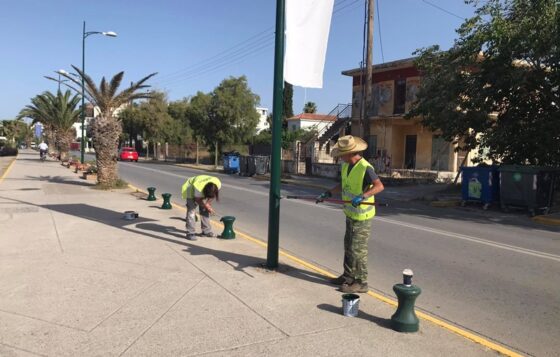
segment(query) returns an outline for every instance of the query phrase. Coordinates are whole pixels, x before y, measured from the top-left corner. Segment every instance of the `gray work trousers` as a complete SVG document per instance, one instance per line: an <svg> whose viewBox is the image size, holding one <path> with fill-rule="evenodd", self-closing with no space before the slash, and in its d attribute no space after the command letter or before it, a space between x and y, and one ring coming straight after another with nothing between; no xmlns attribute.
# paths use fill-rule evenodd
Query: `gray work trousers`
<svg viewBox="0 0 560 357"><path fill-rule="evenodd" d="M186 204L187 208L186 221L186 229L187 235L192 235L196 234L196 210L197 206L199 206L195 200L187 199ZM201 221L201 228L203 234L208 234L212 233L212 229L209 216L210 216L209 212L201 205L199 208L199 213Z"/></svg>

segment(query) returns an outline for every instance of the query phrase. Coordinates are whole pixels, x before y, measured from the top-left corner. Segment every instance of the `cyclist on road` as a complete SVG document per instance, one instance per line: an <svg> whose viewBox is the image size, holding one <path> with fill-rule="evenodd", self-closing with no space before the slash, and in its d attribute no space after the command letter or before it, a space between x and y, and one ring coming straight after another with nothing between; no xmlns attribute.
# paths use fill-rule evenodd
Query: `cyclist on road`
<svg viewBox="0 0 560 357"><path fill-rule="evenodd" d="M43 140L38 146L40 154L40 158L42 159L47 156L46 155L48 150L48 146Z"/></svg>

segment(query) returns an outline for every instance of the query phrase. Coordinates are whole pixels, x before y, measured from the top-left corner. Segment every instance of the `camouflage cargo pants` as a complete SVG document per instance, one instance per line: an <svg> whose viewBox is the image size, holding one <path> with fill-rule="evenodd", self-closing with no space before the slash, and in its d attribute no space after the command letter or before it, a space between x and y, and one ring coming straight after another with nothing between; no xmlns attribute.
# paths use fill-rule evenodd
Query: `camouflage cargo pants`
<svg viewBox="0 0 560 357"><path fill-rule="evenodd" d="M359 280L366 283L368 275L367 267L368 259L368 242L370 235L372 220L358 221L346 217L346 229L344 243L344 275L355 280Z"/></svg>

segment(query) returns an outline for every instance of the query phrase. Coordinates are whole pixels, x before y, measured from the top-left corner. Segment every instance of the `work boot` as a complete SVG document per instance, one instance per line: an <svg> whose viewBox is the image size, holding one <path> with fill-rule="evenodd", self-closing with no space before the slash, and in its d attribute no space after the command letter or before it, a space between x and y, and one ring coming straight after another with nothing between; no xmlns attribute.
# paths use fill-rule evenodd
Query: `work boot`
<svg viewBox="0 0 560 357"><path fill-rule="evenodd" d="M340 277L330 279L329 282L334 285L338 285L341 286L341 285L350 283L354 280L353 279L347 276L343 275L339 276Z"/></svg>
<svg viewBox="0 0 560 357"><path fill-rule="evenodd" d="M198 239L196 235L191 233L187 233L186 235L186 239L188 240L195 241Z"/></svg>
<svg viewBox="0 0 560 357"><path fill-rule="evenodd" d="M367 293L369 290L367 282L363 283L358 280L356 280L350 284L344 283L341 287L341 291L345 293Z"/></svg>
<svg viewBox="0 0 560 357"><path fill-rule="evenodd" d="M208 232L210 233L201 233L202 238L203 237L207 237L211 238L215 237L215 234L212 232Z"/></svg>

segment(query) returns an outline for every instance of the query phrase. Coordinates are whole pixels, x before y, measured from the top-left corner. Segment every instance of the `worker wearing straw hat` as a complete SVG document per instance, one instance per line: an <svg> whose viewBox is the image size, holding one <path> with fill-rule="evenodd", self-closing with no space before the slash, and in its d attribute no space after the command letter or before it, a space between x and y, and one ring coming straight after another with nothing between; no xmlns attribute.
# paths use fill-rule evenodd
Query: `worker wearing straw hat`
<svg viewBox="0 0 560 357"><path fill-rule="evenodd" d="M375 203L374 196L382 191L384 187L371 164L361 156L361 152L367 149L367 143L359 137L348 135L339 138L331 152L331 156L339 158L343 161L341 172L341 183L317 197L318 203L334 194L341 193L342 199L351 203L344 204L343 209L346 216L346 229L344 241L344 273L337 278L330 280L334 285L340 285L343 292L350 293L364 293L368 291L367 277L368 247L368 242L370 235L372 219L376 213L374 205L362 205L362 203Z"/></svg>

